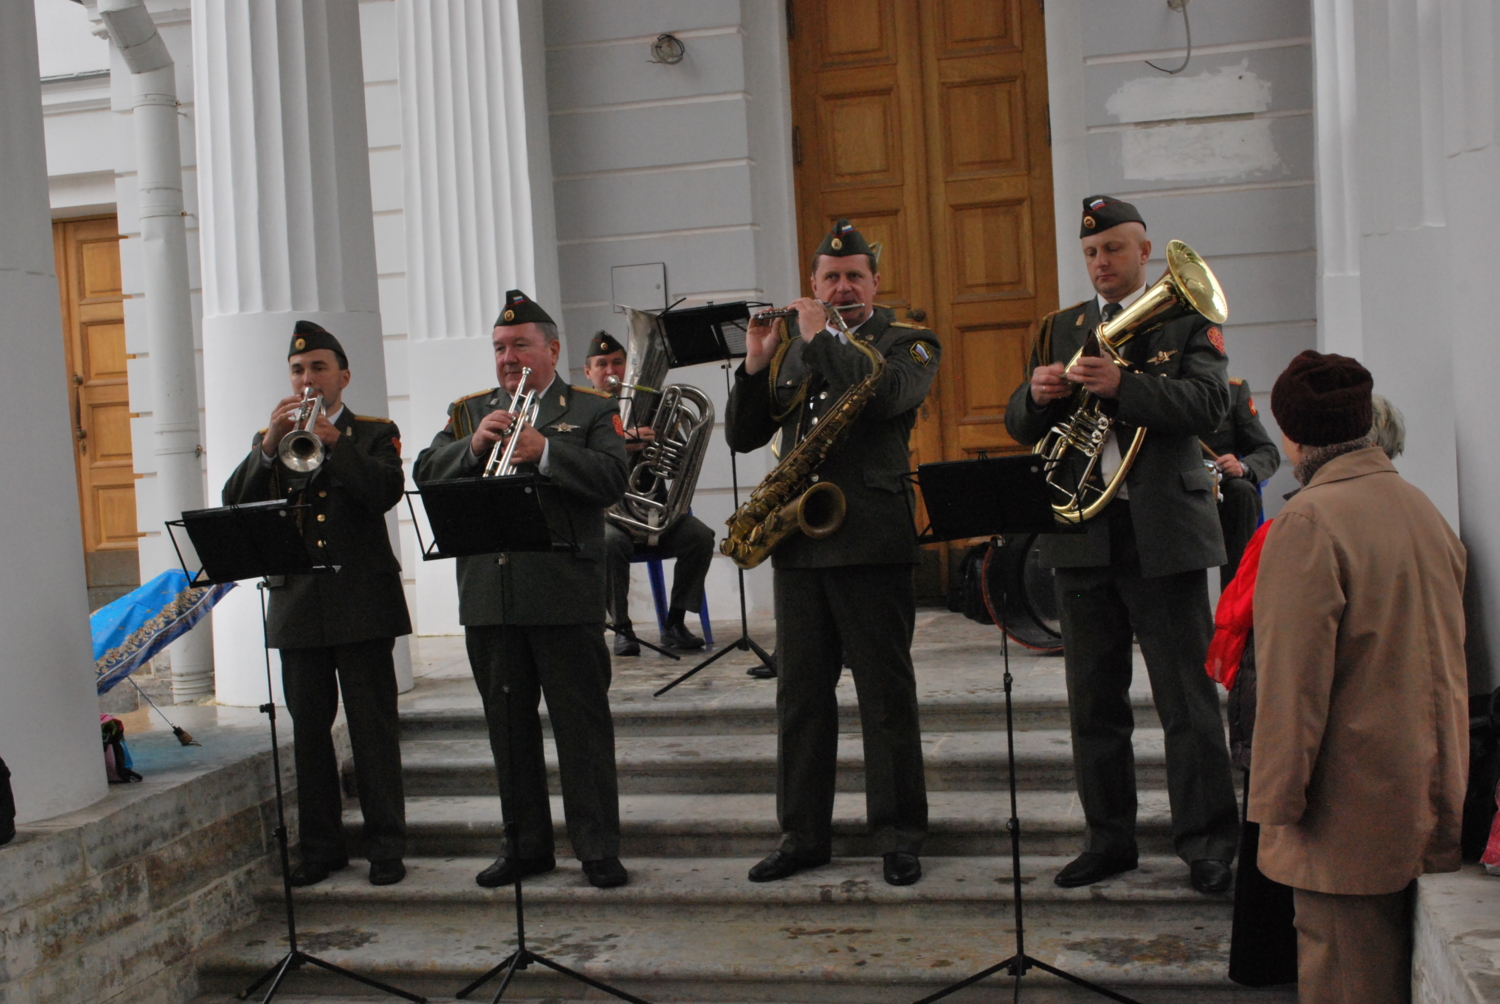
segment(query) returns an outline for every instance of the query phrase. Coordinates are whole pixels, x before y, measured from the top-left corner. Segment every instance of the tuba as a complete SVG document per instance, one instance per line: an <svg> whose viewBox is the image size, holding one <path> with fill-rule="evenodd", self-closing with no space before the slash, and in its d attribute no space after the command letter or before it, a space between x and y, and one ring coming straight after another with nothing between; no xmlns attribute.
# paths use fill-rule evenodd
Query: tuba
<svg viewBox="0 0 1500 1004"><path fill-rule="evenodd" d="M667 349L656 315L625 306L631 325L626 350L626 370L624 380L611 380L611 387L618 392L621 417L627 429L649 424L655 437L634 456L624 497L606 512L606 518L638 540L650 544L689 511L713 427L715 412L711 401L702 390L687 384L663 385L669 368Z"/></svg>
<svg viewBox="0 0 1500 1004"><path fill-rule="evenodd" d="M815 540L830 536L842 525L847 501L837 484L819 481L817 471L873 396L886 362L881 353L849 330L837 307L824 303L828 319L843 333L850 343L870 359L871 371L864 379L848 388L829 411L759 484L748 499L727 521L729 531L719 549L744 570L763 563L780 543L799 530ZM790 342L782 320L784 345Z"/></svg>
<svg viewBox="0 0 1500 1004"><path fill-rule="evenodd" d="M323 443L312 431L323 410L323 397L314 395L312 386L306 385L293 430L287 433L280 442L277 449L279 459L288 469L301 473L317 471L325 460L325 449Z"/></svg>
<svg viewBox="0 0 1500 1004"><path fill-rule="evenodd" d="M1065 420L1054 426L1033 448L1033 453L1045 457L1046 480L1055 516L1060 521L1077 524L1097 516L1116 495L1141 448L1148 429L1138 428L1124 453L1119 469L1105 484L1092 480L1113 421L1104 411L1099 397L1080 387L1074 392L1073 409ZM1082 355L1103 355L1122 368L1130 368L1118 349L1136 335L1194 312L1219 325L1227 319L1227 304L1220 285L1206 263L1187 244L1174 239L1167 244L1167 271L1139 299L1107 322L1098 325L1067 365L1070 369ZM1083 471L1071 485L1064 479L1063 462L1069 451L1078 452L1085 460Z"/></svg>

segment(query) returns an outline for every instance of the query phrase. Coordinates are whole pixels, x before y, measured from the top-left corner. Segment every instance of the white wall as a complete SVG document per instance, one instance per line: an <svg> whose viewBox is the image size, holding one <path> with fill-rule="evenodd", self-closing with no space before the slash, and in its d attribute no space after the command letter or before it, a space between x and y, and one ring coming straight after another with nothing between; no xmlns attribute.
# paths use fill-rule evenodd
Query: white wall
<svg viewBox="0 0 1500 1004"><path fill-rule="evenodd" d="M1160 257L1169 239L1183 239L1210 262L1226 291L1231 313L1225 329L1231 375L1248 380L1269 433L1280 439L1268 406L1271 384L1292 355L1315 345L1317 324L1313 141L1313 77L1310 14L1305 0L1262 0L1254 5L1226 0L1197 0L1190 5L1194 49L1188 69L1173 77L1147 66L1145 59L1173 69L1182 63L1183 19L1158 0L1049 0L1046 6L1061 306L1092 296L1076 238L1083 196L1103 192L1131 201L1141 210L1154 243L1153 281L1165 267ZM1274 514L1294 482L1285 466L1264 490L1268 514Z"/></svg>

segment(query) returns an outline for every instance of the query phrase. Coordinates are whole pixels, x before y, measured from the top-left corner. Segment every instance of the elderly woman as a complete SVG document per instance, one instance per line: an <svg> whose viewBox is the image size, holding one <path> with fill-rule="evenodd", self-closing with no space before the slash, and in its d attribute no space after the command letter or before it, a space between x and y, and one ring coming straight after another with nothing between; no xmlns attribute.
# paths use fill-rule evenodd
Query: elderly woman
<svg viewBox="0 0 1500 1004"><path fill-rule="evenodd" d="M1281 511L1264 538L1254 596L1257 699L1248 817L1261 825L1258 865L1267 877L1293 887L1298 948L1299 1000L1304 1004L1406 1004L1410 999L1410 891L1417 875L1457 869L1467 753L1467 684L1463 645L1464 548L1428 497L1399 476L1385 452L1369 440L1373 417L1370 374L1354 359L1308 351L1296 357L1272 390L1272 408L1301 489Z"/></svg>

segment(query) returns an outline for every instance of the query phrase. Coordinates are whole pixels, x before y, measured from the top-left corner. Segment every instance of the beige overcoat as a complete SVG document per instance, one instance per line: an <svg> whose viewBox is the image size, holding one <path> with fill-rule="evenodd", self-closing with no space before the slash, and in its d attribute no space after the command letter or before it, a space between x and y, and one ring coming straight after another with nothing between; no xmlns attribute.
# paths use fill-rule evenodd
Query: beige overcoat
<svg viewBox="0 0 1500 1004"><path fill-rule="evenodd" d="M1248 816L1262 825L1258 865L1268 877L1293 887L1333 894L1377 895L1399 891L1419 874L1459 868L1459 835L1467 765L1467 680L1463 648L1465 549L1431 501L1399 475L1381 449L1373 447L1334 458L1277 515L1264 543L1254 599L1258 691Z"/></svg>

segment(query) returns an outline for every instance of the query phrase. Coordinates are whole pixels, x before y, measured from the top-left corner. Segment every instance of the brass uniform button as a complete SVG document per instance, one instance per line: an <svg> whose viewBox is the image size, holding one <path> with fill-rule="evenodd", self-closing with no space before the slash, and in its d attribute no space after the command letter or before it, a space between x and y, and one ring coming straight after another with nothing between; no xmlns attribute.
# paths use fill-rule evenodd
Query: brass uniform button
<svg viewBox="0 0 1500 1004"><path fill-rule="evenodd" d="M327 497L327 491L323 490L318 492L319 498Z"/></svg>
<svg viewBox="0 0 1500 1004"><path fill-rule="evenodd" d="M318 514L317 519L318 522L326 522L326 515L322 514Z"/></svg>
<svg viewBox="0 0 1500 1004"><path fill-rule="evenodd" d="M317 546L321 548L326 546L326 542L322 540L317 541Z"/></svg>

